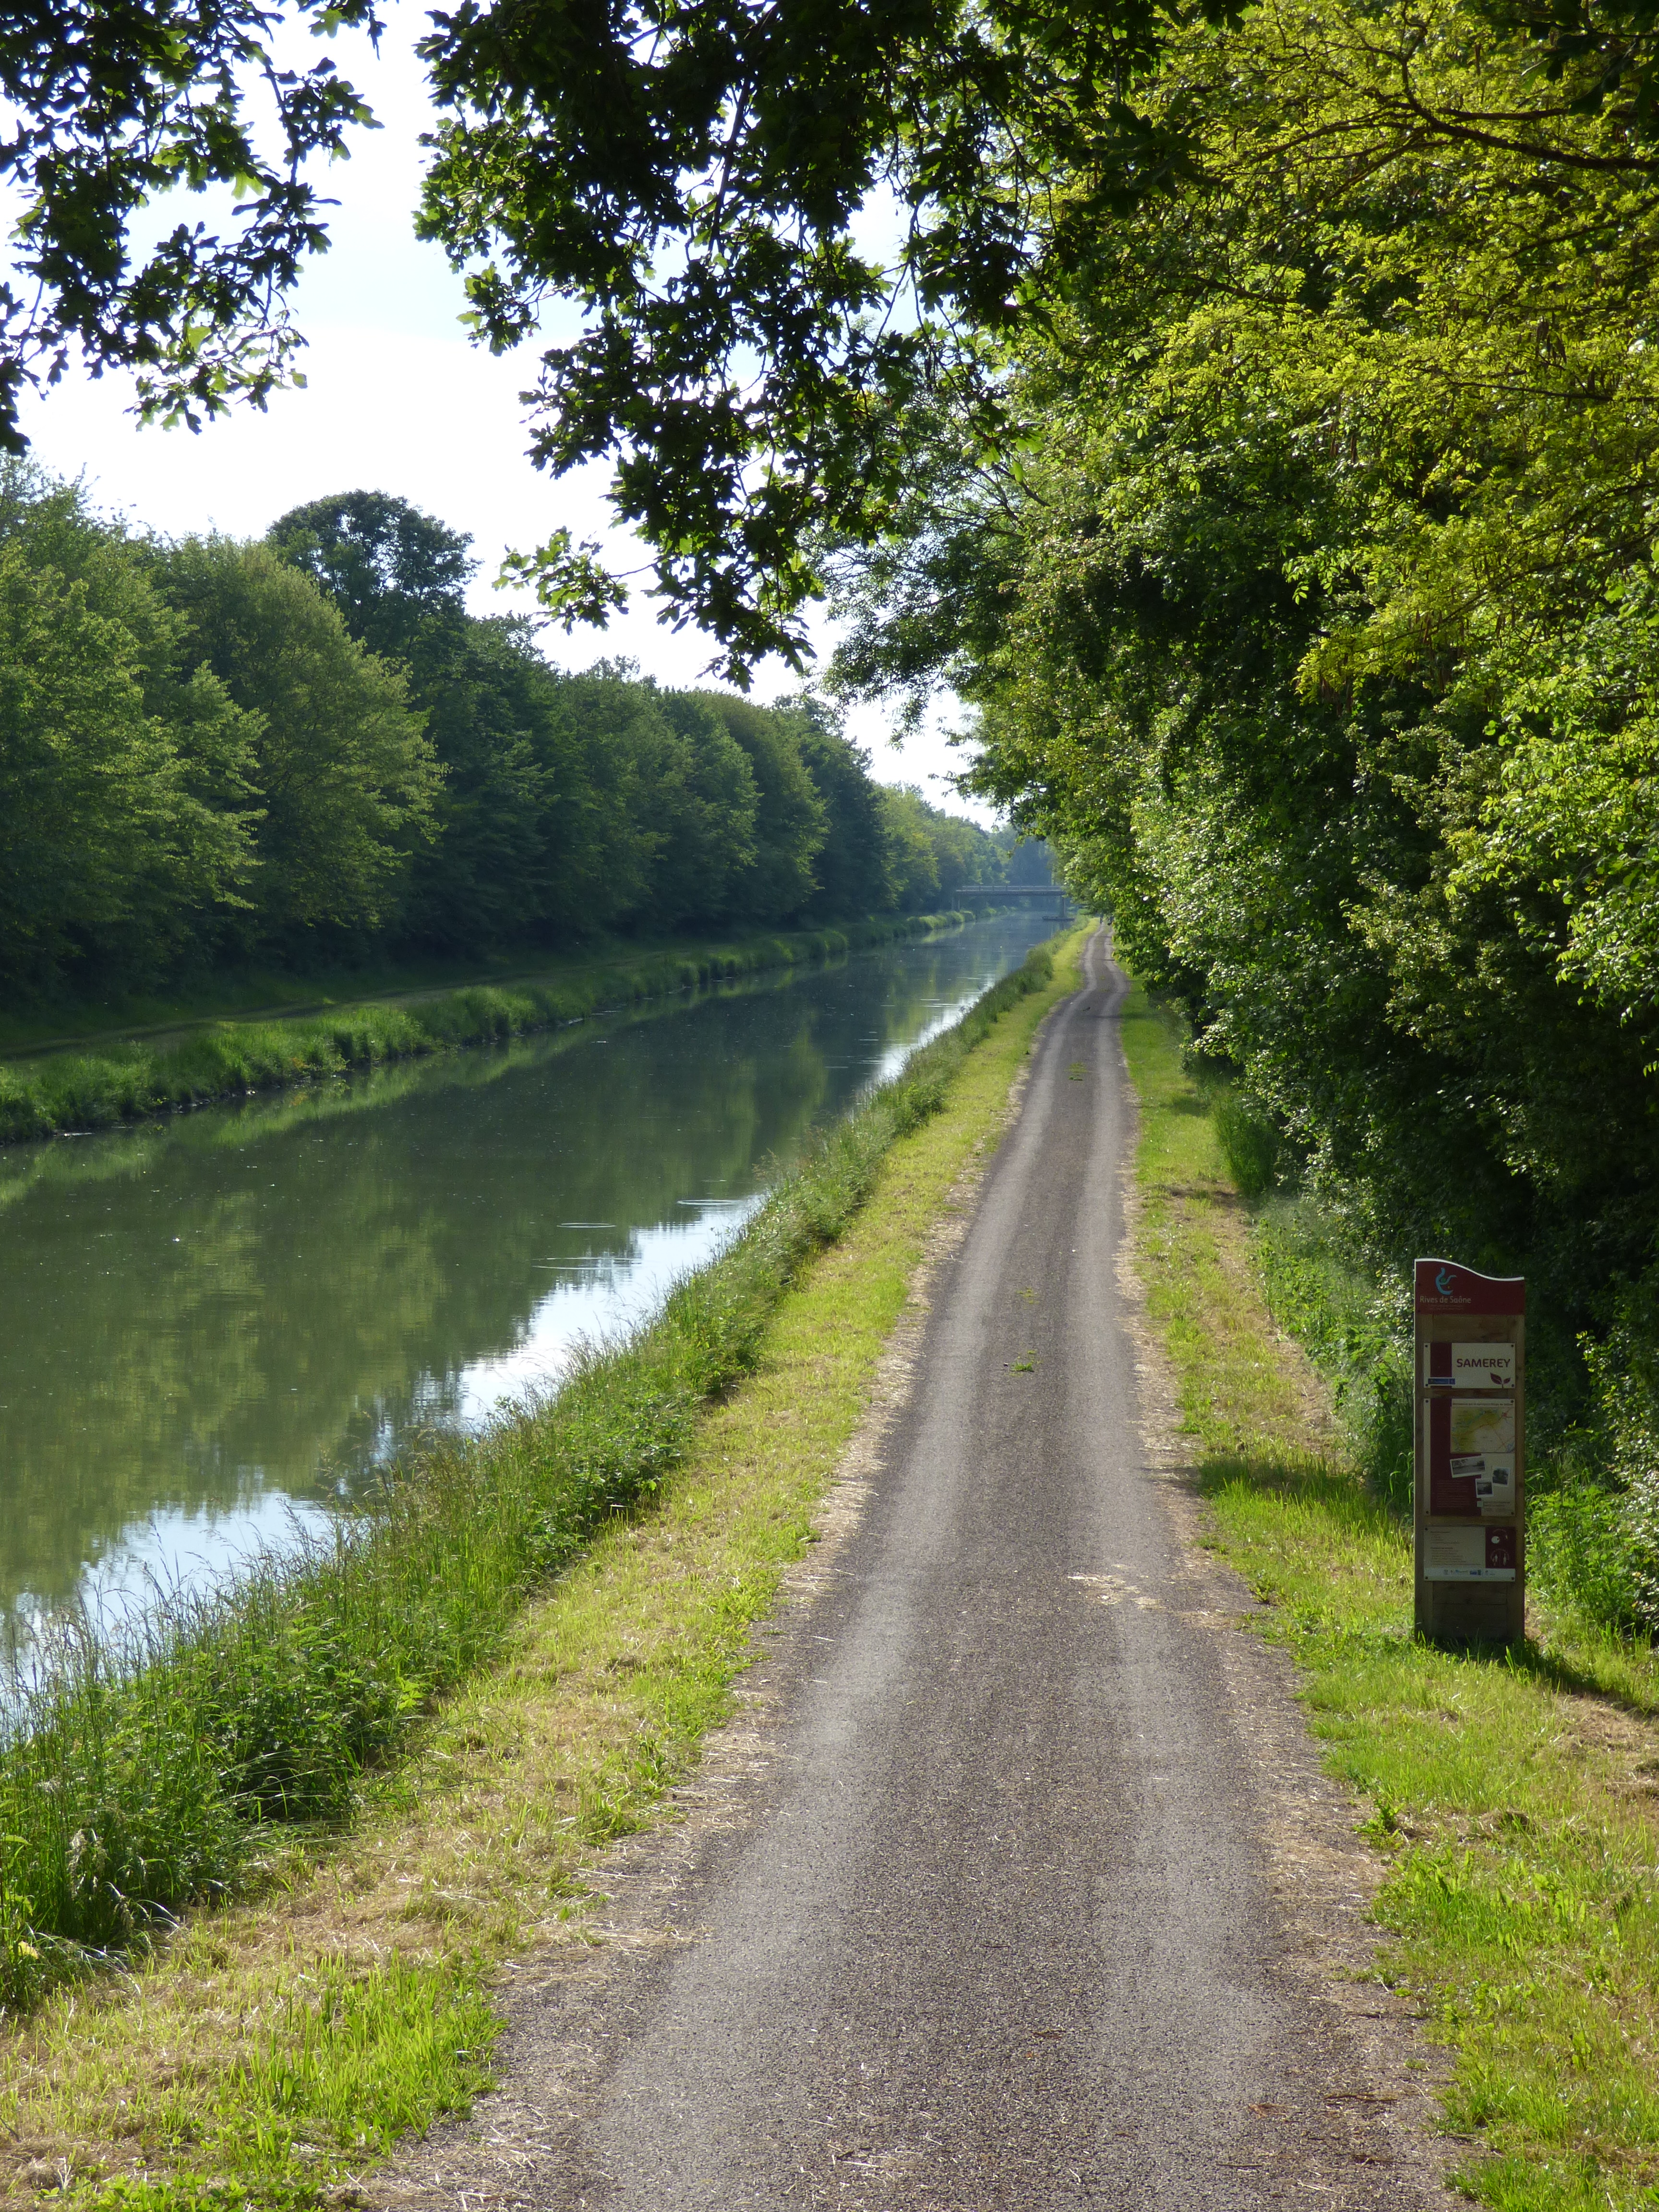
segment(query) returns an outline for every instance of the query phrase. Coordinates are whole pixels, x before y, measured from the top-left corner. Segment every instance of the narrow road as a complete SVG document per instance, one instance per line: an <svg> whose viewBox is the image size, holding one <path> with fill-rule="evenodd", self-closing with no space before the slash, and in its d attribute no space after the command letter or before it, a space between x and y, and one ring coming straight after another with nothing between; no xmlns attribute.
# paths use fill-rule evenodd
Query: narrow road
<svg viewBox="0 0 1659 2212"><path fill-rule="evenodd" d="M1231 1662L1248 1598L1181 1539L1169 1477L1147 1469L1136 1418L1134 1358L1118 1291L1121 1167L1132 1124L1115 1016L1127 987L1096 938L1085 988L1054 1014L1040 1042L1023 1111L987 1177L969 1234L937 1284L916 1385L866 1512L808 1616L809 1637L757 1812L708 1852L691 1884L696 1937L641 1962L605 2031L605 2048L532 2202L612 2212L695 2212L835 2205L884 2212L1044 2212L1060 2206L1194 2212L1308 2203L1395 2212L1445 2200L1378 2081L1376 2041L1322 1996L1267 1836L1285 1774L1267 1775L1250 1699L1276 1699L1289 1738L1297 1723L1270 1656Z"/></svg>

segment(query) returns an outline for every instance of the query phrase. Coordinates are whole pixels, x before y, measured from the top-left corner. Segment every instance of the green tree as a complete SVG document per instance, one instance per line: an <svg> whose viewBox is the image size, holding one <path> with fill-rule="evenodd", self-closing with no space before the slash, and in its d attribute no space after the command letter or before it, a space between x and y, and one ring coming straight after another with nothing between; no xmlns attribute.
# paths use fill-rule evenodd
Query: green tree
<svg viewBox="0 0 1659 2212"><path fill-rule="evenodd" d="M211 670L239 707L258 719L256 779L265 811L258 831L258 927L268 941L293 951L314 932L373 933L396 915L411 854L428 838L441 772L408 698L405 678L353 641L337 608L309 578L261 547L217 538L186 541L155 554L157 586L185 620L188 654Z"/></svg>
<svg viewBox="0 0 1659 2212"><path fill-rule="evenodd" d="M758 857L759 785L749 755L706 702L687 694L665 690L658 698L664 725L675 742L660 747L649 768L643 763L639 805L648 811L654 855L651 891L642 914L659 927L675 927L695 921L718 921L741 908L743 891Z"/></svg>
<svg viewBox="0 0 1659 2212"><path fill-rule="evenodd" d="M477 565L469 552L471 539L399 498L378 491L356 490L308 502L285 514L268 531L265 542L281 558L306 571L335 601L353 635L382 658L410 660L423 626L448 629L464 615L464 592Z"/></svg>
<svg viewBox="0 0 1659 2212"><path fill-rule="evenodd" d="M879 801L887 832L890 873L896 904L903 912L924 912L936 908L939 902L940 880L937 853L929 830L928 808L918 792L909 787L886 787L880 792Z"/></svg>
<svg viewBox="0 0 1659 2212"><path fill-rule="evenodd" d="M554 814L556 846L549 872L547 915L555 933L575 936L605 928L622 927L648 908L654 872L665 840L672 835L672 816L658 812L649 782L654 768L667 759L679 764L679 757L656 689L641 682L632 663L601 661L580 674L555 678L575 754L586 771L562 795Z"/></svg>
<svg viewBox="0 0 1659 2212"><path fill-rule="evenodd" d="M120 530L93 516L80 489L15 463L0 472L0 970L15 988L36 991L70 981L82 988L152 982L204 945L244 903L258 811L251 781L256 729L210 673L182 664L182 625L154 592L142 555Z"/></svg>
<svg viewBox="0 0 1659 2212"><path fill-rule="evenodd" d="M685 919L721 914L730 863L718 827L720 764L678 742L653 690L623 666L604 665L573 683L550 670L523 618L470 617L462 595L474 568L467 538L398 497L358 490L316 501L283 517L267 536L271 550L314 579L333 600L355 638L403 670L445 776L434 805L432 838L413 854L401 928L407 938L458 951L567 937L635 921L672 928ZM728 754L727 773L744 772L744 757L716 731ZM746 829L735 830L739 857L748 852Z"/></svg>
<svg viewBox="0 0 1659 2212"><path fill-rule="evenodd" d="M681 695L714 716L748 758L756 793L752 859L736 878L731 910L737 915L767 921L791 919L806 910L817 888L813 865L829 832L826 810L802 757L800 727L787 711L758 707L732 693L709 691Z"/></svg>
<svg viewBox="0 0 1659 2212"><path fill-rule="evenodd" d="M884 790L880 795L887 824L898 903L906 910L921 911L930 906L950 907L963 890L993 884L1003 879L1002 852L990 834L964 817L952 815L928 802L917 787L906 786Z"/></svg>
<svg viewBox="0 0 1659 2212"><path fill-rule="evenodd" d="M433 835L413 853L400 930L411 939L455 951L477 951L546 935L550 911L558 904L550 880L562 854L567 870L572 863L568 831L587 790L587 769L572 739L563 691L522 621L464 617L422 625L406 665L413 703L424 714L426 735L445 773L433 806Z"/></svg>
<svg viewBox="0 0 1659 2212"><path fill-rule="evenodd" d="M813 863L819 884L813 907L827 917L848 917L881 912L896 902L887 830L879 791L871 777L869 756L848 740L831 708L809 693L790 703L799 724L799 751L825 810L826 837Z"/></svg>
<svg viewBox="0 0 1659 2212"><path fill-rule="evenodd" d="M147 712L143 666L135 639L118 623L92 611L86 585L31 563L15 544L0 546L0 970L13 986L36 992L82 968L82 981L147 981L173 964L204 916L234 907L249 873L250 811L222 812L203 796L198 765L206 757L246 796L246 726L213 684L183 685L174 703L181 718L171 725ZM179 741L194 738L196 760Z"/></svg>

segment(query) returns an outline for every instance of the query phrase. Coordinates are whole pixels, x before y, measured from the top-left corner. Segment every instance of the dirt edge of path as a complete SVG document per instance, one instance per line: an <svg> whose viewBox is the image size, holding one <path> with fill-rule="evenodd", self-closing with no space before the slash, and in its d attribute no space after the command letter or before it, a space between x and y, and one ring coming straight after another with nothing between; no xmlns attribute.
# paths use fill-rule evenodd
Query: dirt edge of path
<svg viewBox="0 0 1659 2212"><path fill-rule="evenodd" d="M1298 1675L1289 1654L1259 1632L1265 1607L1242 1576L1217 1555L1181 1424L1176 1372L1150 1321L1136 1256L1142 1200L1134 1168L1139 1100L1126 1065L1123 1086L1133 1119L1120 1176L1123 1229L1117 1273L1124 1320L1133 1344L1146 1471L1157 1481L1186 1557L1192 1602L1212 1624L1241 1740L1249 1746L1258 1773L1262 1841L1289 1942L1278 1965L1312 2003L1334 2010L1367 2077L1352 2093L1356 2110L1382 2123L1392 2159L1435 2207L1468 2201L1449 2182L1448 2170L1474 2143L1443 2131L1440 2093L1452 2069L1449 2054L1422 2034L1420 2011L1382 1979L1378 1966L1387 1937L1371 1916L1388 1863L1358 1832L1363 1808L1325 1769L1298 1698ZM1324 1411L1323 1390L1298 1348L1286 1341L1285 1357L1301 1364L1310 1410Z"/></svg>
<svg viewBox="0 0 1659 2212"><path fill-rule="evenodd" d="M586 2102L605 2071L642 1968L696 1939L694 1878L714 1844L747 1826L775 1758L776 1735L799 1681L810 1668L813 1602L839 1571L837 1561L862 1520L887 1438L908 1403L937 1279L966 1238L981 1182L1005 1134L1018 1118L1040 1042L1058 1007L1039 1023L996 1127L980 1141L944 1200L908 1284L904 1306L875 1367L869 1404L811 1516L816 1538L809 1553L783 1577L777 1607L756 1632L751 1662L732 1687L736 1712L706 1737L696 1769L668 1792L654 1824L617 1844L586 1877L590 1906L571 1938L532 1954L505 1975L492 1993L505 2026L498 2052L499 2087L479 2100L470 2118L438 2126L343 2197L344 2202L398 2212L514 2212L567 2200L549 2198Z"/></svg>

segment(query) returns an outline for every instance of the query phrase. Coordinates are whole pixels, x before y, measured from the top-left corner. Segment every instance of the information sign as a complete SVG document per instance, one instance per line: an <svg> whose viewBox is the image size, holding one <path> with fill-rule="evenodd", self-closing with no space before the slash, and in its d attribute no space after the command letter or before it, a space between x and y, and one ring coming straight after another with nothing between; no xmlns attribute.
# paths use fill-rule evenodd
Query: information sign
<svg viewBox="0 0 1659 2212"><path fill-rule="evenodd" d="M1415 1619L1419 1632L1438 1641L1519 1641L1524 1634L1524 1279L1491 1278L1444 1260L1425 1259L1415 1267Z"/></svg>

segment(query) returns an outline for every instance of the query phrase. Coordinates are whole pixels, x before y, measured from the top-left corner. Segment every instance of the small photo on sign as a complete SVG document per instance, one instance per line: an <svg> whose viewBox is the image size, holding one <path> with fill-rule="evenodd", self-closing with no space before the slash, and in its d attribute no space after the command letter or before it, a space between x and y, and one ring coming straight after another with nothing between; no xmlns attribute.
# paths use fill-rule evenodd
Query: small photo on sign
<svg viewBox="0 0 1659 2212"><path fill-rule="evenodd" d="M1515 1511L1516 1498L1513 1463L1492 1462L1476 1480L1476 1496L1479 1510L1484 1518L1501 1519L1512 1516Z"/></svg>

